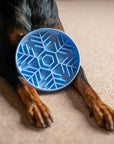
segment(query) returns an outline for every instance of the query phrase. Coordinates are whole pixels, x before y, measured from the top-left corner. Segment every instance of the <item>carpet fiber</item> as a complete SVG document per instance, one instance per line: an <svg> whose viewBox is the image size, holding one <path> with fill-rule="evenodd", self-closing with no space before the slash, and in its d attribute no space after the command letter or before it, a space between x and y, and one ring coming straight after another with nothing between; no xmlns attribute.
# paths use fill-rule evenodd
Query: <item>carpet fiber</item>
<svg viewBox="0 0 114 144"><path fill-rule="evenodd" d="M30 125L26 113L26 109L20 98L7 82L2 78L0 76L0 144L58 144L94 144L98 143L107 144L114 144L114 132L108 132L98 127L95 122L94 119L89 117L89 113L82 98L72 86L69 86L65 89L58 92L50 93L44 93L40 92L41 98L44 102L50 109L53 115L54 119L54 123L48 129L40 130ZM88 79L93 88L94 88L101 97L103 101L107 103L110 107L114 108L114 44L114 1L108 0L95 1L79 0L58 0L57 2L60 16L66 32L75 41L77 46L79 49L81 57L81 64L85 70Z"/></svg>

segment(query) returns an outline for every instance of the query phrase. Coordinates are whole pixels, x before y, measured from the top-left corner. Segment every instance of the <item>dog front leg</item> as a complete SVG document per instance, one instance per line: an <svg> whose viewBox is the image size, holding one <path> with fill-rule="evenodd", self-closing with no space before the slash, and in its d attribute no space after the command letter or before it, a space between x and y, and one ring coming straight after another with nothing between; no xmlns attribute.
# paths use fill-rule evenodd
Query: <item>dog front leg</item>
<svg viewBox="0 0 114 144"><path fill-rule="evenodd" d="M114 130L114 111L103 102L98 95L92 88L89 84L87 80L83 69L82 68L81 66L78 74L76 78L73 83L73 84L75 87L80 93L83 97L85 101L85 102L88 107L90 111L93 115L96 120L97 124L101 127L103 127L107 129L108 130Z"/></svg>
<svg viewBox="0 0 114 144"><path fill-rule="evenodd" d="M44 127L50 126L51 122L53 122L53 121L50 110L47 107L41 100L35 88L32 87L24 78L20 77L19 78L21 82L22 83L18 85L17 90L18 93L21 97L23 101L27 107L27 114L29 119L31 123L36 125L37 127L41 127L46 128Z"/></svg>

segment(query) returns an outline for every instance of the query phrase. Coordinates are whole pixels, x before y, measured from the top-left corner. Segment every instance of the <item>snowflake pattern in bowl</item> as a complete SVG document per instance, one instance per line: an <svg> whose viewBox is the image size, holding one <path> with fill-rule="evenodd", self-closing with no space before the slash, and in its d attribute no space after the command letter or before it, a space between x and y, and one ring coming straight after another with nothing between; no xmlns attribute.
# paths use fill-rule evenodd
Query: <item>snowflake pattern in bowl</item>
<svg viewBox="0 0 114 144"><path fill-rule="evenodd" d="M78 73L80 65L80 58L78 50L75 44L69 36L68 36L64 33L58 30L49 28L42 28L44 29L39 29L31 32L26 35L20 42L17 48L16 53L16 63L17 69L20 75L24 77L29 83L37 89L39 90L46 91L53 91L61 89L65 87L71 83L74 79Z"/></svg>

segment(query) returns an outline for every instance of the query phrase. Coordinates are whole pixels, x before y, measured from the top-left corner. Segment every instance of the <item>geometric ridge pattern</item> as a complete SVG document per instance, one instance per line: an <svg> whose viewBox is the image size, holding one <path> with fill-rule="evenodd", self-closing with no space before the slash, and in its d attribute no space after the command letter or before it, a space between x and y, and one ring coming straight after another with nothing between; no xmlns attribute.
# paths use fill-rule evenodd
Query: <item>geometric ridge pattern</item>
<svg viewBox="0 0 114 144"><path fill-rule="evenodd" d="M26 35L21 41L18 46L16 53L16 62L17 68L20 74L32 85L36 88L40 90L47 91L51 91L58 90L65 87L66 86L71 83L76 76L79 70L80 62L80 60L79 53L75 44L66 34L60 31L53 29L49 29L45 28L43 29L39 29L32 32Z"/></svg>

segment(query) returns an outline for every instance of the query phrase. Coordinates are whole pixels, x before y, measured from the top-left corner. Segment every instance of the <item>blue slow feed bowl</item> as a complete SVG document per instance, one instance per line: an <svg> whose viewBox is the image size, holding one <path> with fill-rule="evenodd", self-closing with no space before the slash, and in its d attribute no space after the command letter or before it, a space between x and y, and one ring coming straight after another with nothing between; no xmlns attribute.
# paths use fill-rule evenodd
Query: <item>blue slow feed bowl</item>
<svg viewBox="0 0 114 144"><path fill-rule="evenodd" d="M24 77L32 86L39 90L46 91L53 91L61 89L65 87L71 83L74 79L78 73L80 65L80 58L78 50L75 44L69 36L68 36L64 33L58 30L49 28L42 28L44 29L39 29L31 32L26 35L20 42L17 48L16 53L16 63L17 69L20 75Z"/></svg>

